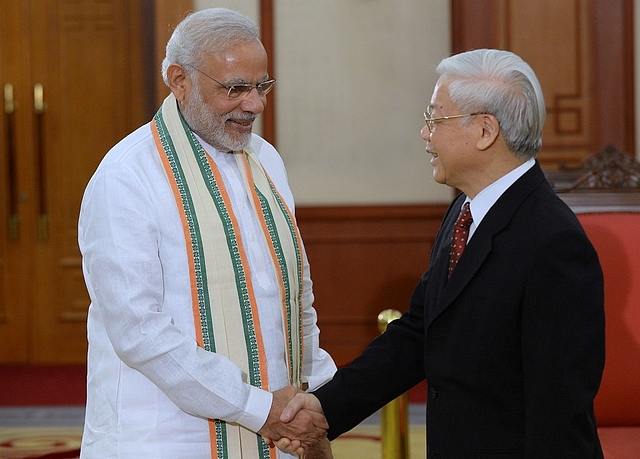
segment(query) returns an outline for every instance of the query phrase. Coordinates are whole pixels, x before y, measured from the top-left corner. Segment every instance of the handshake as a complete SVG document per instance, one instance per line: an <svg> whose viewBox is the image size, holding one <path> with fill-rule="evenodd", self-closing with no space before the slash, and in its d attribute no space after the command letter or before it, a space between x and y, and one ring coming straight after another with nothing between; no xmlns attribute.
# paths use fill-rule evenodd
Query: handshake
<svg viewBox="0 0 640 459"><path fill-rule="evenodd" d="M327 435L328 423L323 413L321 403L314 395L305 393L292 386L288 386L274 392L272 406L265 424L258 432L268 444L274 445L284 452L300 456L304 455L305 459L333 459L329 442Z"/></svg>

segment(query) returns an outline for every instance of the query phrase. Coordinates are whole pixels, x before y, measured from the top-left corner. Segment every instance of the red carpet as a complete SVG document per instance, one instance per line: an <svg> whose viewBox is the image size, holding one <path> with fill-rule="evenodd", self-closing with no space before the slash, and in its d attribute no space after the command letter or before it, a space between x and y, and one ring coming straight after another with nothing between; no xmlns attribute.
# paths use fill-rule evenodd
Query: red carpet
<svg viewBox="0 0 640 459"><path fill-rule="evenodd" d="M86 365L0 365L0 406L37 406L60 405L84 405L86 400Z"/></svg>
<svg viewBox="0 0 640 459"><path fill-rule="evenodd" d="M39 406L62 405L84 405L86 400L86 365L0 365L0 406ZM422 382L409 391L409 403L426 403L426 383Z"/></svg>

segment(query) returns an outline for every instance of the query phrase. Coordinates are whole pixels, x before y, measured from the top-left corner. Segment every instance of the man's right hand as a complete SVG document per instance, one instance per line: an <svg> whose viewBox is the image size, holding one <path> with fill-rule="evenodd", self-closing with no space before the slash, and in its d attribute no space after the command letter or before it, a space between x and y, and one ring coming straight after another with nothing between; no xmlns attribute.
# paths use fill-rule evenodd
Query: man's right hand
<svg viewBox="0 0 640 459"><path fill-rule="evenodd" d="M285 424L295 423L298 417L304 418L311 413L323 413L321 404L317 397L312 394L300 392L293 397L282 411L280 421ZM281 437L273 443L281 450L291 454L301 455L310 445L296 438L290 438L286 436ZM322 414L327 430L326 418ZM325 431L325 439L326 437L326 429ZM328 450L330 453L330 446Z"/></svg>
<svg viewBox="0 0 640 459"><path fill-rule="evenodd" d="M322 406L318 398L314 395L310 393L299 392L292 398L282 412L280 419L281 422L286 423L291 422L298 414L302 410L307 410L320 413L323 413Z"/></svg>
<svg viewBox="0 0 640 459"><path fill-rule="evenodd" d="M266 441L272 442L282 450L300 455L305 450L318 441L326 438L327 422L322 412L320 403L315 396L311 396L317 402L296 401L296 397L306 395L292 386L288 386L273 393L273 400L271 409L265 424L258 433L264 437ZM283 409L288 409L286 417L287 421L283 421Z"/></svg>

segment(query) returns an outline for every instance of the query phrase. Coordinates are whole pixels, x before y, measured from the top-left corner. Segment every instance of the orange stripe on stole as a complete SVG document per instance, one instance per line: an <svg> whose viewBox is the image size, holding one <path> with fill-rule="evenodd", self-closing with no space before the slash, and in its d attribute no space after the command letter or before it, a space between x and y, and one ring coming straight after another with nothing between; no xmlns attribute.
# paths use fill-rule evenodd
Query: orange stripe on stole
<svg viewBox="0 0 640 459"><path fill-rule="evenodd" d="M287 334L284 336L291 336L291 329L289 325L289 321L284 319L287 317L287 306L285 303L286 295L284 279L278 275L279 285L282 301L281 305L283 317L283 321L285 325ZM298 291L298 305L302 308L302 296L304 284L303 279L303 263L301 259L301 272L299 274L301 281ZM243 152L243 163L247 177L252 177L252 172L249 163L248 154ZM251 188L251 197L254 202L254 209L261 209L261 204L255 188ZM277 257L273 244L267 244L269 249L272 260L275 266L278 266ZM267 237L269 233L265 218L260 218L260 223L264 233ZM301 240L298 227L294 224L296 238L299 247L302 247L300 243ZM302 318L303 314L299 314L300 320L299 328L301 337L303 336ZM291 221L295 222L294 218L287 206L284 206ZM304 354L304 340L301 339L300 347L302 357ZM276 193L280 201L284 203L284 200L272 185L272 190ZM272 184L271 180L267 173L267 171L263 169L268 182ZM285 346L286 353L289 353L289 346ZM289 355L289 363L294 361ZM295 371L292 367L291 371Z"/></svg>
<svg viewBox="0 0 640 459"><path fill-rule="evenodd" d="M185 239L190 282L192 308L194 320L195 336L197 344L202 348L204 347L197 290L192 241L188 224L185 213L179 211ZM159 136L155 119L151 124L154 141L176 202L178 210L182 208L182 199L176 183L172 169ZM215 420L209 419L207 420L211 449L211 459L217 459L217 437L216 433Z"/></svg>
<svg viewBox="0 0 640 459"><path fill-rule="evenodd" d="M261 388L265 390L269 390L266 356L262 335L260 321L257 307L257 303L252 281L251 273L246 255L243 242L239 231L237 231L237 241L242 264L246 272L246 276L247 288L251 306L260 364L261 384ZM206 157L212 172L216 181L219 185L219 191L227 209L234 229L239 229L239 225L222 178L211 156L207 154Z"/></svg>

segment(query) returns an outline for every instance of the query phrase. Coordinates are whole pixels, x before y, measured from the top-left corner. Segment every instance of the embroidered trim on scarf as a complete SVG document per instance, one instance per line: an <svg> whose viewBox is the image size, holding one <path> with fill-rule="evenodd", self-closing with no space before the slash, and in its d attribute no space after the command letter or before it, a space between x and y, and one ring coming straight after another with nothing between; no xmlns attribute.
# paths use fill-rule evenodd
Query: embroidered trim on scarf
<svg viewBox="0 0 640 459"><path fill-rule="evenodd" d="M244 370L251 385L269 390L266 361L256 301L246 254L236 218L227 192L215 164L189 129L179 112L174 95L169 95L151 123L156 146L181 215L189 263L193 314L198 344L206 350L224 355ZM303 326L302 322L303 268L302 246L299 231L292 214L252 151L234 153L244 180L246 191L260 222L279 282L287 360L290 383L300 388L303 362ZM243 458L275 458L275 449L270 449L260 436L236 424L218 420L209 420L213 459Z"/></svg>

